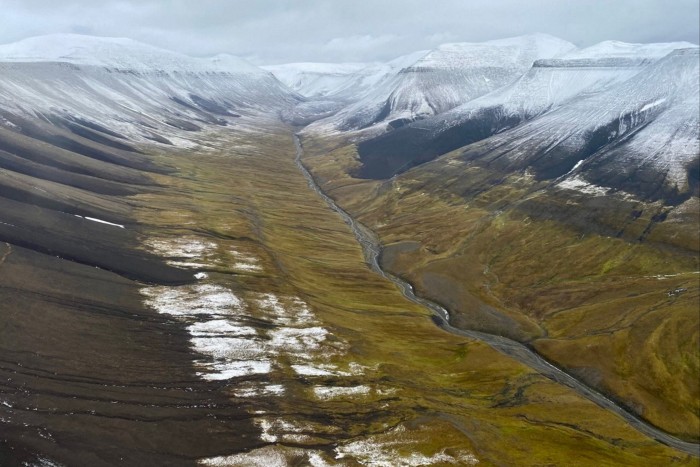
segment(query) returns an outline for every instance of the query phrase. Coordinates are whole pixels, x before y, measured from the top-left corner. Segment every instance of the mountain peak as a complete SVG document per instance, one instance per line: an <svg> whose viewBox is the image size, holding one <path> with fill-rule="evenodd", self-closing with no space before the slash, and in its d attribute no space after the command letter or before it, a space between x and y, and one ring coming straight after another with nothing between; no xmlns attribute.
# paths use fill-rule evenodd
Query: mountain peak
<svg viewBox="0 0 700 467"><path fill-rule="evenodd" d="M469 42L447 43L441 45L431 51L415 63L413 67L448 68L459 68L479 66L502 66L506 63L528 67L536 60L542 58L552 58L574 50L575 46L569 42L547 34L537 33L533 34L481 42Z"/></svg>
<svg viewBox="0 0 700 467"><path fill-rule="evenodd" d="M241 73L263 73L260 69L237 57L222 55L210 59L196 58L136 41L129 38L104 37L75 34L51 34L27 38L13 43L0 45L0 61L9 62L62 62L86 66L94 66L144 72L155 71L206 72L211 71Z"/></svg>
<svg viewBox="0 0 700 467"><path fill-rule="evenodd" d="M651 43L645 44L633 43L629 43L613 40L601 42L585 48L568 53L562 58L573 59L610 58L633 58L658 59L677 49L698 47L694 44L686 42Z"/></svg>

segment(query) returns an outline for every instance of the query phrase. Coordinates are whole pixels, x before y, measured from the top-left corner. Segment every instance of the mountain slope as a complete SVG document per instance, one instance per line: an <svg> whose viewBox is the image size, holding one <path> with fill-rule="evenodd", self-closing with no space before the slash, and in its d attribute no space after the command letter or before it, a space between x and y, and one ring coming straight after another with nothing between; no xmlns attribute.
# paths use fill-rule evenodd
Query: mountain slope
<svg viewBox="0 0 700 467"><path fill-rule="evenodd" d="M628 100L639 103L639 108L655 99L653 89L635 91L636 84L633 80L622 92L622 83L644 73L657 74L650 66L662 52L670 53L680 43L619 46L625 53L613 51L612 55L604 55L610 47L605 43L553 60L540 60L524 75L512 84L480 98L475 99L441 115L412 124L360 144L360 153L364 166L360 173L368 177L387 177L462 146L488 137L550 112L564 112L561 108L575 106L577 101L586 100L588 108L602 109ZM571 117L560 117L563 125L586 124L573 114L584 110L580 107L572 107ZM673 73L672 59L659 64L660 73ZM656 76L656 88L660 93L668 76ZM690 68L689 94L692 98L692 59L685 64ZM553 135L555 122L550 130L542 134ZM647 97L635 96L634 92L647 93ZM622 98L614 97L621 92ZM603 96L594 101L596 95Z"/></svg>
<svg viewBox="0 0 700 467"><path fill-rule="evenodd" d="M446 44L425 54L414 62L401 68L397 73L377 87L356 103L347 107L334 116L311 125L309 131L326 132L349 131L372 128L374 132L381 131L388 126L397 127L413 120L439 114L468 101L506 85L519 77L538 59L558 56L574 48L572 44L547 35L538 34L481 43L466 43Z"/></svg>
<svg viewBox="0 0 700 467"><path fill-rule="evenodd" d="M363 99L367 94L380 87L392 79L400 70L426 55L428 51L418 51L395 59L388 62L371 64L356 71L357 64L323 64L311 63L280 65L271 68L277 72L281 80L295 87L295 81L301 93L309 96L290 111L284 114L285 120L297 125L305 126L313 122L333 115L344 108ZM355 69L354 73L348 72Z"/></svg>
<svg viewBox="0 0 700 467"><path fill-rule="evenodd" d="M494 349L475 338L437 328L424 304L407 301L401 290L366 266L367 257L344 221L316 192L297 163L292 127L277 118L319 101L302 99L269 76L228 55L196 60L122 40L53 37L55 50L31 42L7 51L0 68L0 369L0 465L322 465L565 464L574 458L601 465L693 465L692 447L624 422L613 403L597 404L584 387L563 383L530 353L499 339ZM462 241L465 207L456 203L431 205L425 201L452 187L438 173L432 186L409 186L415 195L404 200L405 185L361 180L398 203L381 221L402 225L397 233L431 241L423 251L435 256L448 235ZM426 280L443 298L486 275L481 252L510 260L518 239L498 237L483 227L484 237L464 263L433 272ZM504 331L539 336L540 324L528 317L504 318L499 309L475 306L482 324L518 324ZM542 270L528 271L529 263L504 268L491 261L500 279L541 277ZM416 252L415 243L387 249L383 263ZM440 272L462 273L478 271L458 284L441 281ZM670 390L681 389L686 373L668 367L679 382ZM377 208L376 199L364 193L361 208ZM421 228L436 219L445 220L443 230ZM475 181L458 169L450 182ZM675 391L679 406L685 407L688 391ZM369 73L379 83L392 73ZM670 439L676 450L656 441Z"/></svg>
<svg viewBox="0 0 700 467"><path fill-rule="evenodd" d="M204 72L227 72L239 74L243 73L265 75L264 71L236 57L224 54L206 59L194 58L164 49L162 49L127 38L102 37L73 34L53 34L24 39L14 43L0 45L0 60L15 62L55 62L70 63L75 65L94 66L136 72L154 73L159 72L199 73Z"/></svg>
<svg viewBox="0 0 700 467"><path fill-rule="evenodd" d="M183 142L180 130L196 131L206 124L226 125L243 114L277 113L295 104L299 98L290 92L269 73L232 56L220 56L208 59L198 59L159 49L127 39L105 38L61 34L28 39L12 44L0 46L0 104L5 111L22 116L42 115L64 119L89 121L118 134L129 134L134 140L166 143Z"/></svg>
<svg viewBox="0 0 700 467"><path fill-rule="evenodd" d="M513 170L532 169L538 178L543 179L582 177L591 183L632 193L645 199L664 199L673 204L685 201L697 188L698 132L700 128L698 117L698 48L676 50L631 78L601 93L577 100L514 129L496 136L465 152L465 157L479 159L485 163Z"/></svg>

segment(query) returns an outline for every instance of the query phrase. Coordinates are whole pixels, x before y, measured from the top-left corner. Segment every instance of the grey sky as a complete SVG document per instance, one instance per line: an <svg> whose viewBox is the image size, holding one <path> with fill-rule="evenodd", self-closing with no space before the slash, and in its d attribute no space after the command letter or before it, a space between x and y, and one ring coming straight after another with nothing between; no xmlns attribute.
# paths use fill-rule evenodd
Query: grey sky
<svg viewBox="0 0 700 467"><path fill-rule="evenodd" d="M480 41L543 31L583 46L609 39L631 42L657 42L683 40L698 43L700 12L699 0L275 0L0 0L0 43L12 42L25 37L58 32L72 32L97 35L127 37L192 55L210 55L223 52L239 55L259 64L283 63L297 61L369 61L390 59L409 52L430 48L445 42Z"/></svg>

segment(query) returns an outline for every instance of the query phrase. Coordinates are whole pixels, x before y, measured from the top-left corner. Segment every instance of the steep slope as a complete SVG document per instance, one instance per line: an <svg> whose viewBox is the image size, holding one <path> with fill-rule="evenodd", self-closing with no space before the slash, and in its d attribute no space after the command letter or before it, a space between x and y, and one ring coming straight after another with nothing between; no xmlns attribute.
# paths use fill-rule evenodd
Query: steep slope
<svg viewBox="0 0 700 467"><path fill-rule="evenodd" d="M0 47L0 104L5 111L22 116L44 115L49 118L78 119L100 125L119 135L127 134L139 141L150 140L165 143L181 141L179 130L196 131L205 124L225 125L243 114L274 114L297 103L299 97L291 93L269 73L232 56L220 56L208 59L198 59L163 50L128 39L104 38L66 34L59 34L28 39Z"/></svg>
<svg viewBox="0 0 700 467"><path fill-rule="evenodd" d="M603 92L577 100L512 130L493 137L465 151L465 158L481 160L486 164L506 170L523 170L529 167L538 179L553 179L564 176L568 180L581 177L589 183L629 192L648 200L664 199L673 205L682 202L697 191L698 135L700 128L698 118L699 72L698 47L674 51L628 80Z"/></svg>
<svg viewBox="0 0 700 467"><path fill-rule="evenodd" d="M616 85L638 74L645 67L679 47L693 46L687 43L645 44L627 44L616 42L605 42L585 49L575 51L556 59L538 60L526 74L510 85L464 104L440 115L414 123L361 144L360 152L364 165L360 175L367 177L387 177L462 146L485 138L579 99L608 91Z"/></svg>
<svg viewBox="0 0 700 467"><path fill-rule="evenodd" d="M334 116L310 126L309 130L321 133L366 129L372 127L373 132L380 132L388 126L398 127L414 120L441 113L512 82L525 72L536 59L555 57L573 49L573 44L547 35L537 34L481 43L464 43L446 44L429 52L414 62L401 68L397 73L370 92L360 101L344 109Z"/></svg>
<svg viewBox="0 0 700 467"><path fill-rule="evenodd" d="M134 55L142 46L93 38L68 37L81 50L106 47L116 55L80 56L65 52L65 36L29 40L18 46L3 46L0 61L0 313L2 324L0 331L0 407L0 465L110 465L121 462L136 465L191 465L199 450L212 454L223 445L243 446L240 434L255 435L255 425L241 421L233 428L212 420L206 407L217 406L231 418L241 418L245 410L195 377L184 333L145 307L139 290L145 284L186 285L194 280L193 273L165 263L161 257L140 247L149 228L135 214L144 201L164 188L156 179L174 171L174 167L157 162L139 143L156 131L175 136L188 133L165 123L179 106L168 96L187 93L186 80L202 83L196 76L207 72L189 68L176 79L176 64L166 71L144 68L149 60L156 63L160 55L154 52L139 63ZM213 112L196 110L197 119L213 119ZM162 68L173 58L165 53Z"/></svg>

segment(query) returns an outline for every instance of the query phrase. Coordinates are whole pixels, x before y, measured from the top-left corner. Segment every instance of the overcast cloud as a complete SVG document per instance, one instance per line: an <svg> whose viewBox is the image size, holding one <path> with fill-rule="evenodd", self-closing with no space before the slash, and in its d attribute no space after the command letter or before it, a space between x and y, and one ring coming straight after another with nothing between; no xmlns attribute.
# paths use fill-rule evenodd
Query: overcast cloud
<svg viewBox="0 0 700 467"><path fill-rule="evenodd" d="M364 61L387 60L409 52L431 48L445 42L480 41L536 32L549 33L584 47L609 38L630 42L699 41L700 2L695 0L377 0L47 0L0 0L0 43L12 42L26 37L61 32L126 37L192 55L203 56L224 52L242 56L259 65L300 61Z"/></svg>

